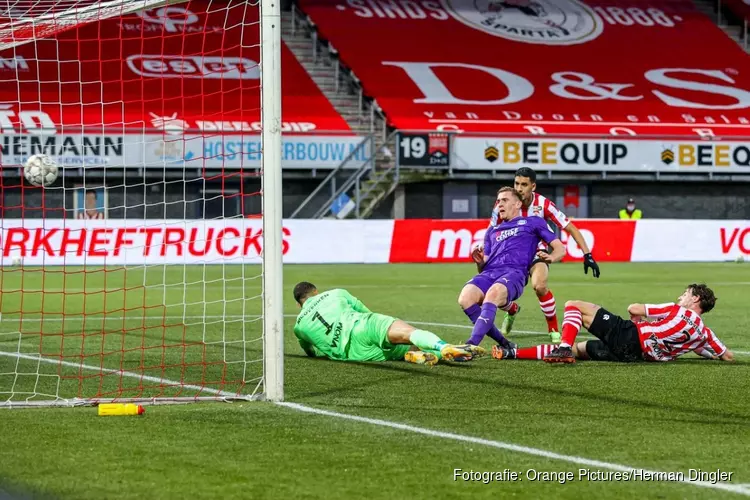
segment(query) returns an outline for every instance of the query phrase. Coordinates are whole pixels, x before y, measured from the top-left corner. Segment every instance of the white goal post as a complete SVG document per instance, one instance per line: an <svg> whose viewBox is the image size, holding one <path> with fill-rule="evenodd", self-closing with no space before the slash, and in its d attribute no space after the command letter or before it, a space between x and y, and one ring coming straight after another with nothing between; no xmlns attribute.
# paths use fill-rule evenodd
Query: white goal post
<svg viewBox="0 0 750 500"><path fill-rule="evenodd" d="M281 132L281 17L280 0L261 0L261 29L262 33L261 48L261 87L262 103L261 108L263 161L263 203L264 243L263 261L264 293L264 380L266 397L273 401L282 401L284 396L283 322L282 207L282 178L281 155L282 151Z"/></svg>
<svg viewBox="0 0 750 500"><path fill-rule="evenodd" d="M90 405L105 402L159 403L226 400L284 400L284 339L282 237L281 5L277 0L15 0L0 5L0 408ZM59 167L58 179L44 188L23 178L23 164L34 154L48 155Z"/></svg>

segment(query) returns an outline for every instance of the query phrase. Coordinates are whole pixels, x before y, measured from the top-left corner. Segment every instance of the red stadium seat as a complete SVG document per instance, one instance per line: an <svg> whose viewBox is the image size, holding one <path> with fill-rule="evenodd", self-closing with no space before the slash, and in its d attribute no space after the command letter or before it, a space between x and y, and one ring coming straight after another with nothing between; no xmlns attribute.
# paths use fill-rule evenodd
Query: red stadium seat
<svg viewBox="0 0 750 500"><path fill-rule="evenodd" d="M83 128L93 132L153 132L159 128L174 133L187 129L211 132L258 132L260 128L260 93L258 8L248 8L243 4L214 1L186 3L79 25L71 29L58 29L45 33L49 38L34 41L20 33L0 32L0 43L18 46L0 51L0 103L24 103L23 109L10 108L12 122L18 122L17 133L25 133L23 120L18 119L20 112L46 112L46 125L72 133ZM350 131L348 124L335 110L288 48L282 45L283 126L285 132Z"/></svg>

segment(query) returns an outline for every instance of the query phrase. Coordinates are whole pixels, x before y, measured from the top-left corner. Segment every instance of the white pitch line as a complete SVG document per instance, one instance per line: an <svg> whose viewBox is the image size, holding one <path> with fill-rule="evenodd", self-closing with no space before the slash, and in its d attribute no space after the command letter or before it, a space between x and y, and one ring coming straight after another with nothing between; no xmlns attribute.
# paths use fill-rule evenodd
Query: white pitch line
<svg viewBox="0 0 750 500"><path fill-rule="evenodd" d="M353 415L315 408L300 404L288 402L278 402L277 405L303 412L348 420L410 432L423 435L486 446L575 464L590 467L594 467L622 472L631 472L642 471L649 476L658 472L619 464L589 459L584 457L561 454L541 449L517 445L510 443L447 432L440 431L384 420ZM707 481L692 481L684 479L677 482L694 486L719 490L750 496L750 490L740 485L734 485L720 482L715 484Z"/></svg>
<svg viewBox="0 0 750 500"><path fill-rule="evenodd" d="M649 475L657 472L644 469L637 469L632 467L575 456L559 454L554 452L497 441L417 427L390 421L357 416L319 409L295 403L285 402L278 402L277 405L305 412L355 421L417 433L430 436L482 445L532 455L593 467L597 467L624 472L630 472L641 470ZM103 372L116 375L183 387L226 397L234 397L236 394L205 387L190 385L183 385L179 382L166 379L148 376L122 370L113 370L80 363L76 363L30 355L0 351L0 355L5 356L68 366L75 368ZM732 485L724 483L713 483L702 481L682 480L678 482L690 485L726 491L743 495L750 496L750 490L741 485Z"/></svg>
<svg viewBox="0 0 750 500"><path fill-rule="evenodd" d="M59 365L67 366L75 368L102 372L108 375L119 375L123 377L132 378L173 386L179 386L184 388L196 390L200 392L206 392L225 397L236 397L237 394L218 390L211 388L186 384L176 381L139 374L123 370L106 369L101 367L42 357L37 355L32 355L2 351L0 351L0 356L17 358Z"/></svg>

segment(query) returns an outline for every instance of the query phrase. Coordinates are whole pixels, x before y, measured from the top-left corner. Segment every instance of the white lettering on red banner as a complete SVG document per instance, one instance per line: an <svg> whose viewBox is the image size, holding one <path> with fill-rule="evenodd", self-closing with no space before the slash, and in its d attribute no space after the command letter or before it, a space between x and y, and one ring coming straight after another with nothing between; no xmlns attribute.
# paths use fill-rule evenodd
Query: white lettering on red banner
<svg viewBox="0 0 750 500"><path fill-rule="evenodd" d="M13 109L0 107L0 129L5 133L30 134L63 132L94 138L103 134L144 134L144 124L151 121L150 111L164 117L177 113L194 128L197 121L250 124L261 121L259 74L260 46L259 7L223 0L208 2L192 0L180 4L132 13L120 9L93 23L82 20L75 28L75 34L53 25L50 33L40 18L29 18L42 23L39 40L21 44L0 59L0 80L15 83L0 86L0 103L16 103ZM283 67L282 120L288 124L308 124L300 127L289 126L285 131L303 133L315 129L353 135L349 126L314 82L288 47L282 43L280 63ZM220 130L226 134L242 134L248 129L243 126L220 126L204 130ZM53 94L38 82L55 82L54 88L66 90ZM158 85L152 79L180 79L179 84ZM61 71L61 61L77 61L72 71ZM81 95L91 95L91 88L99 89L100 94L81 102ZM14 39L21 27L4 34ZM34 70L33 79L23 74Z"/></svg>
<svg viewBox="0 0 750 500"><path fill-rule="evenodd" d="M242 57L186 56L144 55L146 54L128 56L127 61L128 66L135 74L147 77L160 78L197 78L260 79L260 69L257 62Z"/></svg>
<svg viewBox="0 0 750 500"><path fill-rule="evenodd" d="M394 229L389 262L470 262L471 247L483 241L489 220L396 220ZM576 220L576 225L581 231L595 258L601 261L631 261L633 236L636 225L632 222L589 220ZM583 259L583 253L572 238L564 233L561 240L566 244L567 255L565 261L577 261Z"/></svg>
<svg viewBox="0 0 750 500"><path fill-rule="evenodd" d="M745 136L750 134L750 63L743 51L689 0L632 0L614 5L608 0L471 1L351 0L328 2L301 0L301 9L312 18L322 36L341 50L342 58L378 102L393 126L405 130L431 130L526 134L568 134L680 136ZM413 43L403 44L402 32L408 32Z"/></svg>

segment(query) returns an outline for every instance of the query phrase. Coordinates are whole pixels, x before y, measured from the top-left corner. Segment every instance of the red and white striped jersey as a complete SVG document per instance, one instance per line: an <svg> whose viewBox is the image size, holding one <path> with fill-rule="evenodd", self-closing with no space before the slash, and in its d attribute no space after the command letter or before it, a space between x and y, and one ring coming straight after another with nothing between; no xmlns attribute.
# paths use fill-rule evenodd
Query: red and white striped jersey
<svg viewBox="0 0 750 500"><path fill-rule="evenodd" d="M636 323L639 333L644 359L651 361L671 361L688 352L709 348L718 356L723 355L727 348L703 322L699 314L673 303L657 304L646 304L646 316L654 320Z"/></svg>
<svg viewBox="0 0 750 500"><path fill-rule="evenodd" d="M705 343L697 347L694 351L701 356L709 358L720 356L726 352L726 347L718 338L710 328L706 328L707 338Z"/></svg>
<svg viewBox="0 0 750 500"><path fill-rule="evenodd" d="M569 223L569 221L565 214L559 210L553 202L539 193L534 192L532 200L528 207L524 206L521 209L521 215L525 217L534 216L542 217L546 220L554 224L561 229L565 229Z"/></svg>
<svg viewBox="0 0 750 500"><path fill-rule="evenodd" d="M76 215L76 219L104 219L104 213L99 211L95 212L94 214L90 214L87 210L81 210L83 211L79 211Z"/></svg>
<svg viewBox="0 0 750 500"><path fill-rule="evenodd" d="M569 223L567 216L557 208L553 202L539 193L534 192L532 200L529 206L522 206L520 215L524 217L535 216L542 217L547 221L552 223L561 229L565 229ZM491 221L491 226L497 225L497 207L494 206Z"/></svg>

